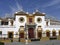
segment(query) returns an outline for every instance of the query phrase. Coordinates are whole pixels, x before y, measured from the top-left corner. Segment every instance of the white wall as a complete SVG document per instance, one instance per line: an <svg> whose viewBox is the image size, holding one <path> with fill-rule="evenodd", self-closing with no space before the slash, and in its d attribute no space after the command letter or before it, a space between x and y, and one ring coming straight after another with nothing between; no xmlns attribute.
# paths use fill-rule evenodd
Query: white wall
<svg viewBox="0 0 60 45"><path fill-rule="evenodd" d="M2 30L2 34L8 34L8 32L12 32L12 30L15 35L15 31L16 33L17 31L15 27L7 27L9 26L5 27L1 26L0 29L1 32ZM2 37L8 37L8 35L2 35Z"/></svg>
<svg viewBox="0 0 60 45"><path fill-rule="evenodd" d="M9 26L0 26L0 31L2 31L2 34L8 34L8 31L13 31L15 35L17 31L18 33L20 26L24 26L25 28L25 24L27 21L27 17L23 15L16 15L14 22L14 25L12 26L7 25ZM35 16L34 20L35 18L36 27L36 31L38 26L42 26L43 31L46 31L47 29L51 31L51 34L53 29L54 29L58 32L59 29L60 31L60 27L59 26L55 27L57 26L51 26L49 21L49 26L47 28L46 25L45 16ZM23 17L24 18L24 22L22 24L19 20L20 17ZM37 22L37 18L39 18L39 17L43 20L39 23ZM7 37L7 36L6 35L6 37Z"/></svg>
<svg viewBox="0 0 60 45"><path fill-rule="evenodd" d="M35 23L38 25L35 27L42 26L40 27L44 28L46 22L45 21L45 16L35 16ZM39 17L43 20L39 23L37 22L37 18L39 18Z"/></svg>
<svg viewBox="0 0 60 45"><path fill-rule="evenodd" d="M15 18L13 25L12 27L10 24L10 23L9 21L9 25L0 25L0 31L2 31L2 34L8 34L8 31L13 31L15 35L17 31L18 33L20 26L24 26L25 28L26 19L27 21L26 16L22 15L17 15ZM23 23L19 22L19 18L22 17L24 18L24 22ZM9 37L7 36L9 35L5 36L5 37ZM4 37L4 36L3 35L3 37Z"/></svg>
<svg viewBox="0 0 60 45"><path fill-rule="evenodd" d="M26 16L22 15L17 15L15 20L15 24L16 28L20 28L20 26L24 26L25 27L26 20L27 20ZM20 17L23 17L24 18L24 22L22 24L19 20Z"/></svg>

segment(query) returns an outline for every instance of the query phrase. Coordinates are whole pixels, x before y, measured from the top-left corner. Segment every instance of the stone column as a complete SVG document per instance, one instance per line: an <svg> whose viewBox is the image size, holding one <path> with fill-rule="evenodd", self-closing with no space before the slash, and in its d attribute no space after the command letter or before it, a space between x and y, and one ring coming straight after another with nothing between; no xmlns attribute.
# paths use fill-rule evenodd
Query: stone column
<svg viewBox="0 0 60 45"><path fill-rule="evenodd" d="M25 41L26 43L24 44L28 44L28 32L28 28L26 28L26 37L27 39Z"/></svg>
<svg viewBox="0 0 60 45"><path fill-rule="evenodd" d="M38 38L37 33L37 29L34 31L36 32L35 36L36 40Z"/></svg>
<svg viewBox="0 0 60 45"><path fill-rule="evenodd" d="M26 30L26 35L27 33L26 37L28 40L28 27Z"/></svg>
<svg viewBox="0 0 60 45"><path fill-rule="evenodd" d="M57 32L56 30L56 36L60 35L59 34L58 30Z"/></svg>
<svg viewBox="0 0 60 45"><path fill-rule="evenodd" d="M10 18L8 24L9 22L9 26L11 26L11 21L10 23L11 19Z"/></svg>
<svg viewBox="0 0 60 45"><path fill-rule="evenodd" d="M52 38L52 32L51 30L50 35Z"/></svg>

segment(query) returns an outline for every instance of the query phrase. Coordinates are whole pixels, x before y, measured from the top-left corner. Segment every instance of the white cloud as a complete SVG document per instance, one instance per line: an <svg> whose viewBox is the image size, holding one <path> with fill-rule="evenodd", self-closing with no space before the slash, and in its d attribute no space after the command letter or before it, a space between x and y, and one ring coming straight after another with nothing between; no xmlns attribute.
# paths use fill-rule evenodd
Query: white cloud
<svg viewBox="0 0 60 45"><path fill-rule="evenodd" d="M42 6L45 7L53 6L60 3L60 0L53 0L48 3Z"/></svg>
<svg viewBox="0 0 60 45"><path fill-rule="evenodd" d="M8 17L12 16L8 13L6 13L5 16L5 18Z"/></svg>
<svg viewBox="0 0 60 45"><path fill-rule="evenodd" d="M22 4L21 6L16 0L15 0L16 4L15 3L15 8L14 6L10 6L12 15L16 12L19 11L23 10Z"/></svg>
<svg viewBox="0 0 60 45"><path fill-rule="evenodd" d="M19 5L18 1L17 3L16 1L17 10L19 11L23 10L23 9L22 5Z"/></svg>

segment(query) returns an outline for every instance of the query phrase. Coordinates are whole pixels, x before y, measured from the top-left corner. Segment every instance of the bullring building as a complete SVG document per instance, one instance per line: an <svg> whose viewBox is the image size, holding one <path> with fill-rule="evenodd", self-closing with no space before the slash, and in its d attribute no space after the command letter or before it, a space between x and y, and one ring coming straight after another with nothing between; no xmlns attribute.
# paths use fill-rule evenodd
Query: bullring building
<svg viewBox="0 0 60 45"><path fill-rule="evenodd" d="M60 21L59 20L49 19L48 20L45 16L47 15L44 13L42 13L37 10L31 14L27 12L23 11L19 11L15 13L13 19L12 17L0 18L0 38L21 38L34 39L38 39L42 37L47 37L45 36L50 37L54 37L60 35Z"/></svg>

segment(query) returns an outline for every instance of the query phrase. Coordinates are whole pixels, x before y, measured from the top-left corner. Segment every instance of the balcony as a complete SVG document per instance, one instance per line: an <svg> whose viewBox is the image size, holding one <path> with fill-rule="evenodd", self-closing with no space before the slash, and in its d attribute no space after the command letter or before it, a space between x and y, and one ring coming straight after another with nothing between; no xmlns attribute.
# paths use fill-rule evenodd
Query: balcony
<svg viewBox="0 0 60 45"><path fill-rule="evenodd" d="M31 28L29 27L35 28L36 27L36 23L26 23L25 26L25 31L27 28Z"/></svg>
<svg viewBox="0 0 60 45"><path fill-rule="evenodd" d="M29 25L32 26L37 24L35 23L27 23L24 25Z"/></svg>
<svg viewBox="0 0 60 45"><path fill-rule="evenodd" d="M49 26L45 26L45 28L60 28L60 25L51 25Z"/></svg>
<svg viewBox="0 0 60 45"><path fill-rule="evenodd" d="M6 25L0 25L0 28L15 28L14 24L13 26L7 25Z"/></svg>

